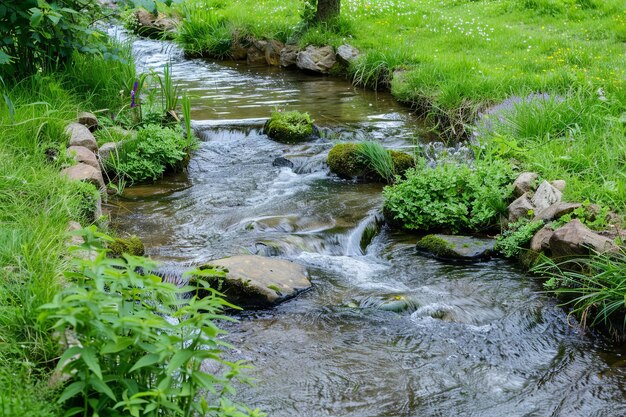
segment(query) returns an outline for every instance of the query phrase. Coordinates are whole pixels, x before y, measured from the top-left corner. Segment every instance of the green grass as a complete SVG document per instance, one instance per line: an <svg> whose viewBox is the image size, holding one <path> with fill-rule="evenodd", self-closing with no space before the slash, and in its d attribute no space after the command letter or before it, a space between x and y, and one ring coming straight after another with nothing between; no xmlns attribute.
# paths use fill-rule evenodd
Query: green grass
<svg viewBox="0 0 626 417"><path fill-rule="evenodd" d="M395 171L394 162L390 152L383 147L379 142L369 141L360 142L357 148L357 154L360 158L362 163L371 168L384 180L389 183L393 182Z"/></svg>
<svg viewBox="0 0 626 417"><path fill-rule="evenodd" d="M0 383L3 388L0 397L0 415L17 415L40 416L58 415L54 400L56 392L46 384L50 373L54 367L59 347L48 330L37 321L39 306L50 301L63 285L62 272L67 266L66 245L66 230L71 219L89 223L89 201L83 198L91 193L87 185L61 180L59 170L71 163L65 156L66 136L63 129L69 121L75 120L78 110L93 109L112 103L119 105L119 84L129 71L115 72L123 68L118 64L95 57L86 58L75 56L74 64L67 72L50 75L42 73L25 79L15 85L7 86L4 92L12 104L12 108L0 102ZM93 74L92 78L82 79L80 74ZM107 75L99 83L95 74ZM91 88L100 89L96 95Z"/></svg>

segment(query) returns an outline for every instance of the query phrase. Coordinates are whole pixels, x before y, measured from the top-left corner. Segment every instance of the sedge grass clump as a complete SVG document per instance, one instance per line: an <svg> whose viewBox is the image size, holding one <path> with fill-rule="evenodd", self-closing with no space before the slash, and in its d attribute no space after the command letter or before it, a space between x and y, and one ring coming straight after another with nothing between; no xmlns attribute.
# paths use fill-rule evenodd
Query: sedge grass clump
<svg viewBox="0 0 626 417"><path fill-rule="evenodd" d="M616 339L623 339L626 335L626 255L623 251L616 254L593 254L587 257L572 259L559 263L547 259L532 270L550 278L544 285L547 290L564 300L564 306L571 308L571 313L577 317L583 327L594 327L608 330Z"/></svg>
<svg viewBox="0 0 626 417"><path fill-rule="evenodd" d="M390 152L383 147L379 142L370 141L366 141L358 144L356 151L359 158L364 166L368 167L374 171L380 178L389 183L393 181L393 178L396 172L394 165L394 161Z"/></svg>
<svg viewBox="0 0 626 417"><path fill-rule="evenodd" d="M277 141L285 143L296 143L304 141L310 138L314 132L313 122L309 114L296 111L273 111L269 120L266 122L264 130L269 137Z"/></svg>
<svg viewBox="0 0 626 417"><path fill-rule="evenodd" d="M225 58L229 56L233 38L233 31L227 20L223 16L219 15L213 10L202 7L188 7L185 11L185 16L179 28L177 36L177 42L181 45L184 50L186 55L192 57L204 57Z"/></svg>

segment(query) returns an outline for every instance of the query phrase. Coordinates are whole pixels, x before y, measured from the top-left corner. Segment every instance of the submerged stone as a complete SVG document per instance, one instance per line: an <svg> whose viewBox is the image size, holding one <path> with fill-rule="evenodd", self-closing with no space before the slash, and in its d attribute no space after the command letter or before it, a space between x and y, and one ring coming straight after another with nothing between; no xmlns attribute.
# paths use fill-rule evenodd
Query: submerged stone
<svg viewBox="0 0 626 417"><path fill-rule="evenodd" d="M226 277L211 284L224 294L229 302L244 308L265 307L272 306L295 296L299 293L312 287L304 267L289 261L253 255L241 255L210 262L207 266L220 267L227 271Z"/></svg>
<svg viewBox="0 0 626 417"><path fill-rule="evenodd" d="M478 261L488 259L494 255L494 250L495 240L493 239L451 235L434 234L432 235L427 235L417 242L416 246L419 251L428 253L439 259L445 260Z"/></svg>

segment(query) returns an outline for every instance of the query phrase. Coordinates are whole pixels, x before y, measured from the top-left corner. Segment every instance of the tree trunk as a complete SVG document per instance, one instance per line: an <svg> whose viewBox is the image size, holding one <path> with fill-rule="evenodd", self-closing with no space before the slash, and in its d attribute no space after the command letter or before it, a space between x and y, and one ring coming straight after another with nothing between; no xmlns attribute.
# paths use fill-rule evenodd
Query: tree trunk
<svg viewBox="0 0 626 417"><path fill-rule="evenodd" d="M340 13L340 0L318 0L317 7L317 13L316 17L319 22L326 22L333 18L338 17Z"/></svg>

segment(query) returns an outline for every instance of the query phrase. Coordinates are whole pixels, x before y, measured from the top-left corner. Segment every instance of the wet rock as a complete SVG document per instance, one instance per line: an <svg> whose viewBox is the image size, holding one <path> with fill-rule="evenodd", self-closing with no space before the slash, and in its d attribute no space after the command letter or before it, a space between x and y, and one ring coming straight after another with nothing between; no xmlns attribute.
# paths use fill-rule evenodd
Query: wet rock
<svg viewBox="0 0 626 417"><path fill-rule="evenodd" d="M268 42L263 40L254 40L250 46L247 51L247 65L254 66L267 65L266 56L266 50Z"/></svg>
<svg viewBox="0 0 626 417"><path fill-rule="evenodd" d="M271 66L280 66L281 52L284 48L284 44L277 40L271 40L267 42L265 50L265 59L267 64Z"/></svg>
<svg viewBox="0 0 626 417"><path fill-rule="evenodd" d="M146 10L142 9L138 9L134 14L137 24L136 33L143 36L150 37L161 37L164 33L173 32L176 28L177 24L176 20L161 13L157 15L150 13Z"/></svg>
<svg viewBox="0 0 626 417"><path fill-rule="evenodd" d="M553 257L558 258L563 258L575 256L587 255L594 252L600 253L613 252L618 252L619 248L612 240L597 233L591 230L587 227L578 219L574 219L559 229L554 232L549 241L550 249Z"/></svg>
<svg viewBox="0 0 626 417"><path fill-rule="evenodd" d="M334 49L331 46L317 47L310 45L304 51L300 51L297 55L297 59L296 64L300 69L307 70L324 74L328 73L333 66L335 65L336 61Z"/></svg>
<svg viewBox="0 0 626 417"><path fill-rule="evenodd" d="M91 151L85 147L81 146L70 146L66 151L68 156L72 158L77 162L83 163L94 167L95 168L99 169L99 163L97 158L95 154Z"/></svg>
<svg viewBox="0 0 626 417"><path fill-rule="evenodd" d="M562 180L556 180L551 182L551 185L558 190L562 192L563 192L566 186L566 181Z"/></svg>
<svg viewBox="0 0 626 417"><path fill-rule="evenodd" d="M129 187L125 187L123 191L122 196L124 199L139 200L147 199L157 197L163 197L171 194L175 192L184 190L192 186L186 178L179 178L171 179L163 179L153 184L146 184L134 185Z"/></svg>
<svg viewBox="0 0 626 417"><path fill-rule="evenodd" d="M531 200L532 203L535 207L536 212L543 210L556 203L561 201L562 196L561 192L546 181L543 181L537 189L534 195Z"/></svg>
<svg viewBox="0 0 626 417"><path fill-rule="evenodd" d="M87 127L77 122L74 122L69 124L66 128L66 132L70 137L69 146L82 146L92 151L93 152L97 152L98 150L96 139Z"/></svg>
<svg viewBox="0 0 626 417"><path fill-rule="evenodd" d="M335 145L330 151L327 158L327 163L332 173L337 175L342 178L350 179L363 176L366 168L358 154L358 145L354 143L341 143Z"/></svg>
<svg viewBox="0 0 626 417"><path fill-rule="evenodd" d="M538 177L538 174L531 172L522 172L513 183L513 192L514 196L519 197L528 192L531 192Z"/></svg>
<svg viewBox="0 0 626 417"><path fill-rule="evenodd" d="M530 211L536 209L528 197L528 193L524 193L524 194L512 202L508 207L508 219L511 223L515 222L524 217L528 217Z"/></svg>
<svg viewBox="0 0 626 417"><path fill-rule="evenodd" d="M534 220L538 220L551 221L559 218L574 211L582 206L581 204L577 203L557 202L544 209L535 214Z"/></svg>
<svg viewBox="0 0 626 417"><path fill-rule="evenodd" d="M278 157L273 161L272 165L275 167L283 167L292 168L294 167L294 163L288 159L283 157Z"/></svg>
<svg viewBox="0 0 626 417"><path fill-rule="evenodd" d="M300 265L284 260L253 255L243 255L212 261L210 265L224 268L228 274L223 280L221 292L225 294L229 301L244 308L255 307L266 307L275 305L311 287L304 268Z"/></svg>
<svg viewBox="0 0 626 417"><path fill-rule="evenodd" d="M548 252L550 248L550 240L553 234L554 234L554 230L550 226L546 225L535 234L531 240L530 245L530 249L535 252Z"/></svg>
<svg viewBox="0 0 626 417"><path fill-rule="evenodd" d="M247 60L248 48L245 46L239 41L235 41L231 46L230 53L230 57L234 60Z"/></svg>
<svg viewBox="0 0 626 417"><path fill-rule="evenodd" d="M120 143L116 142L109 142L104 144L99 148L98 153L98 157L101 164L104 167L111 156L111 154L116 152Z"/></svg>
<svg viewBox="0 0 626 417"><path fill-rule="evenodd" d="M280 56L280 66L285 67L291 67L296 65L297 59L297 55L300 49L295 45L287 45L282 49Z"/></svg>
<svg viewBox="0 0 626 417"><path fill-rule="evenodd" d="M495 239L479 238L463 236L434 234L425 236L418 242L416 246L419 251L428 253L439 259L450 260L477 261L487 259L493 256L494 252Z"/></svg>
<svg viewBox="0 0 626 417"><path fill-rule="evenodd" d="M351 63L357 59L360 55L360 51L356 48L348 44L344 44L337 48L336 56L339 61L347 65Z"/></svg>
<svg viewBox="0 0 626 417"><path fill-rule="evenodd" d="M92 113L88 112L81 112L78 116L78 122L88 128L92 132L98 128L98 120L96 116Z"/></svg>
<svg viewBox="0 0 626 417"><path fill-rule="evenodd" d="M70 180L90 182L100 189L104 189L105 185L103 177L101 172L99 168L94 168L93 166L82 163L78 163L78 164L62 170L60 174Z"/></svg>

